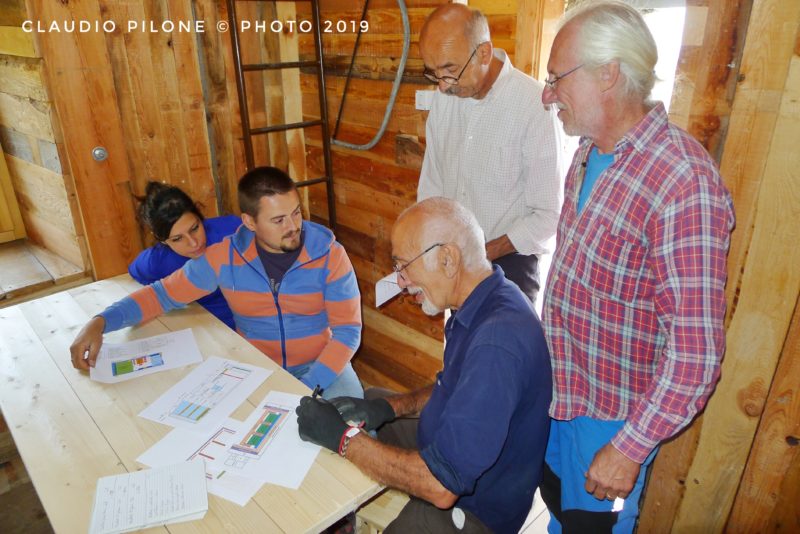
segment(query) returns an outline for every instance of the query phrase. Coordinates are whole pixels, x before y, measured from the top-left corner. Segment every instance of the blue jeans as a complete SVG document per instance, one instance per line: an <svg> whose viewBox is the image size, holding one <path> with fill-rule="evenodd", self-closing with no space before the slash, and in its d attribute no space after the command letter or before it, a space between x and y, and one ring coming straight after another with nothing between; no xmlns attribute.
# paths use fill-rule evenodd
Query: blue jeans
<svg viewBox="0 0 800 534"><path fill-rule="evenodd" d="M343 396L347 396L359 398L364 398L364 393L360 382L350 362L348 362L334 382L323 390L322 397L327 400L337 397ZM291 373L295 378L300 379L307 373L313 362L309 363L287 368L287 371Z"/></svg>

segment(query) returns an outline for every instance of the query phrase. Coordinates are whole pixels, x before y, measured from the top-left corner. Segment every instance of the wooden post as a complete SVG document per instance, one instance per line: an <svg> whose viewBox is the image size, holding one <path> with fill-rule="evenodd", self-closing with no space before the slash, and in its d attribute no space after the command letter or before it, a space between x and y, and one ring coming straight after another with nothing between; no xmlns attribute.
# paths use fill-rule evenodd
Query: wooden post
<svg viewBox="0 0 800 534"><path fill-rule="evenodd" d="M95 277L104 278L124 272L128 262L141 246L128 190L130 176L116 93L104 34L100 32L75 33L61 32L45 32L37 34L41 54L44 58L50 93L64 131L64 145L74 179ZM73 3L52 2L47 0L30 0L31 14L45 25L75 20L104 21L97 1ZM93 147L104 146L110 157L100 163L91 158Z"/></svg>

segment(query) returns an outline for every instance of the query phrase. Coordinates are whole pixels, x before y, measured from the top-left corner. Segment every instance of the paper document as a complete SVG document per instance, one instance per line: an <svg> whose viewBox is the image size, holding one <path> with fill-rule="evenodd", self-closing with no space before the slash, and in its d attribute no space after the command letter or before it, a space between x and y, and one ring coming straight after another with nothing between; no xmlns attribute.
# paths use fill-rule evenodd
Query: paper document
<svg viewBox="0 0 800 534"><path fill-rule="evenodd" d="M172 523L202 519L208 509L208 503L205 480L205 469L202 461L193 461L130 473L99 478L97 486L89 530L89 534L101 534L127 532Z"/></svg>
<svg viewBox="0 0 800 534"><path fill-rule="evenodd" d="M376 307L379 307L389 300L402 292L402 290L399 286L397 280L397 273L393 272L378 281L375 289Z"/></svg>
<svg viewBox="0 0 800 534"><path fill-rule="evenodd" d="M227 452L242 423L228 418L223 425L207 433L200 433L177 427L139 457L138 462L151 468L199 458L206 462L206 476L208 492L235 503L243 507L263 485L261 480L248 478L229 469L219 469L211 464L219 456L227 456Z"/></svg>
<svg viewBox="0 0 800 534"><path fill-rule="evenodd" d="M202 357L190 328L142 339L121 343L104 343L99 352L95 367L90 367L90 379L106 383L115 383L166 370L201 362Z"/></svg>
<svg viewBox="0 0 800 534"><path fill-rule="evenodd" d="M206 431L220 424L273 372L263 368L217 357L210 357L194 369L190 373L142 411L138 416L171 426L189 428L199 431Z"/></svg>
<svg viewBox="0 0 800 534"><path fill-rule="evenodd" d="M244 422L228 419L222 424L206 432L198 432L182 428L175 429L139 457L136 461L149 466L169 465L180 461L201 458L205 461L209 492L243 506L260 488L263 483L270 483L293 489L298 489L320 450L319 446L302 441L299 437L295 410L302 396L279 392L270 392Z"/></svg>
<svg viewBox="0 0 800 534"><path fill-rule="evenodd" d="M301 440L298 431L297 417L295 411L302 396L273 391L266 395L249 417L240 425L236 434L231 437L231 444L225 454L217 454L213 460L206 459L212 468L252 478L293 489L298 489L320 450L319 446Z"/></svg>

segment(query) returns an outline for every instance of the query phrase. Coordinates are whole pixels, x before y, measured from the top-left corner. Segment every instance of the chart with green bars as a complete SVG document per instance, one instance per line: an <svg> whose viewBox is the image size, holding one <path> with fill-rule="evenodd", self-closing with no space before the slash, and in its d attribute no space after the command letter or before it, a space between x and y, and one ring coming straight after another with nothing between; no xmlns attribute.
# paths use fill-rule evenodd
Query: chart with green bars
<svg viewBox="0 0 800 534"><path fill-rule="evenodd" d="M197 385L194 389L182 396L170 414L171 417L195 423L199 421L250 375L251 370L234 364L225 364L223 368L215 375Z"/></svg>
<svg viewBox="0 0 800 534"><path fill-rule="evenodd" d="M112 362L112 376L118 376L133 373L150 368L164 365L162 353L152 353L154 354L145 355L123 360Z"/></svg>
<svg viewBox="0 0 800 534"><path fill-rule="evenodd" d="M257 421L245 435L241 441L231 446L231 450L253 456L260 455L269 442L277 433L289 412L287 409L277 406L269 405L265 405L263 412Z"/></svg>

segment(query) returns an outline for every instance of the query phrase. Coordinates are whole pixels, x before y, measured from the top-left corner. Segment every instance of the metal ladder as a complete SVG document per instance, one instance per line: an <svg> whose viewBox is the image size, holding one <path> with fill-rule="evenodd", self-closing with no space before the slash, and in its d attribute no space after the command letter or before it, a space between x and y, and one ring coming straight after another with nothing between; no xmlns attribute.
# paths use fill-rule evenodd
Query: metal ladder
<svg viewBox="0 0 800 534"><path fill-rule="evenodd" d="M288 1L286 0L227 0L235 69L247 170L255 168L253 144L253 136L301 128L320 126L322 130L323 157L325 176L297 182L297 187L305 187L320 183L326 184L329 217L328 222L331 229L336 230L335 198L329 134L326 90L324 72L319 4L319 0L303 0L311 3L315 56L314 60L304 61L246 64L242 63L238 29L239 23L236 13L236 1ZM320 119L255 128L251 129L244 72L249 71L260 71L286 69L290 68L315 68L317 76L319 99Z"/></svg>

